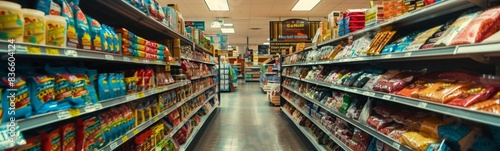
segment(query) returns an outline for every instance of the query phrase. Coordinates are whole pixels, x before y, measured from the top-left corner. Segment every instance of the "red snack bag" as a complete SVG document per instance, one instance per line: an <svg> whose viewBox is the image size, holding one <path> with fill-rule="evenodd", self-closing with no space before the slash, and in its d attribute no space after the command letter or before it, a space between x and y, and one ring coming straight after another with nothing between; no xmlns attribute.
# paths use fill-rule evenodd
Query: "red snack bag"
<svg viewBox="0 0 500 151"><path fill-rule="evenodd" d="M378 91L390 93L395 93L401 90L407 86L410 83L417 79L425 73L425 70L421 71L415 72L402 72L400 73L388 80L384 79L380 79L378 83L374 85L373 90Z"/></svg>
<svg viewBox="0 0 500 151"><path fill-rule="evenodd" d="M473 44L482 42L482 41L500 30L500 7L493 7L479 14L479 16L472 20L470 24L452 41L451 45Z"/></svg>
<svg viewBox="0 0 500 151"><path fill-rule="evenodd" d="M65 151L73 151L77 148L75 148L76 144L75 139L76 138L75 133L75 125L74 123L70 123L61 127L61 142L63 142L62 146L62 150Z"/></svg>
<svg viewBox="0 0 500 151"><path fill-rule="evenodd" d="M470 89L465 93L463 93L463 95L454 99L448 103L447 104L456 106L467 107L476 103L484 101L491 97L498 92L498 88L496 87L491 86L486 88L484 87L475 87Z"/></svg>
<svg viewBox="0 0 500 151"><path fill-rule="evenodd" d="M399 109L395 107L389 106L377 105L379 106L374 107L373 110L378 114L384 117L389 117L394 113L398 111Z"/></svg>
<svg viewBox="0 0 500 151"><path fill-rule="evenodd" d="M398 123L394 123L386 127L380 129L379 132L384 133L382 134L388 135L393 131L397 129L402 128L404 125Z"/></svg>
<svg viewBox="0 0 500 151"><path fill-rule="evenodd" d="M365 147L368 147L371 140L371 135L370 135L367 133L356 128L354 131L354 136L353 134L352 140Z"/></svg>
<svg viewBox="0 0 500 151"><path fill-rule="evenodd" d="M411 110L401 110L399 111L392 114L391 113L391 117L395 122L400 123L404 123L406 119L414 115L415 112Z"/></svg>
<svg viewBox="0 0 500 151"><path fill-rule="evenodd" d="M61 145L61 132L59 128L58 128L48 132L42 132L40 136L41 136L42 142L42 150L47 151L58 151L62 150Z"/></svg>
<svg viewBox="0 0 500 151"><path fill-rule="evenodd" d="M377 130L387 126L388 125L392 122L392 119L388 118L384 118L380 116L376 115L375 115L368 117L367 123L372 127L377 129Z"/></svg>

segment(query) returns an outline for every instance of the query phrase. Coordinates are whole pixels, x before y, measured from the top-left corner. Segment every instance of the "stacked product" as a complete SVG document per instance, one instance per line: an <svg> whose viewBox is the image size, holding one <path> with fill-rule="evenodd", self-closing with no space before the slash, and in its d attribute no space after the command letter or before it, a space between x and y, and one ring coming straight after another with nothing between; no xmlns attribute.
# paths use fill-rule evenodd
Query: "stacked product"
<svg viewBox="0 0 500 151"><path fill-rule="evenodd" d="M349 33L354 32L358 30L363 29L365 26L365 9L349 9L342 13L342 14L338 23L339 27L338 35L341 36L346 35Z"/></svg>
<svg viewBox="0 0 500 151"><path fill-rule="evenodd" d="M174 8L169 6L163 7L158 5L160 4L155 0L147 0L143 1L135 0L128 0L129 3L150 17L166 25L166 27L171 29L180 33L181 26L178 23L178 17L182 18L182 15Z"/></svg>
<svg viewBox="0 0 500 151"><path fill-rule="evenodd" d="M121 33L122 40L121 38L122 45L121 49L123 49L123 55L143 58L157 60L163 60L167 61L169 55L169 49L165 46L161 44L151 41L145 39L134 34L123 28L121 28L116 30L120 35Z"/></svg>

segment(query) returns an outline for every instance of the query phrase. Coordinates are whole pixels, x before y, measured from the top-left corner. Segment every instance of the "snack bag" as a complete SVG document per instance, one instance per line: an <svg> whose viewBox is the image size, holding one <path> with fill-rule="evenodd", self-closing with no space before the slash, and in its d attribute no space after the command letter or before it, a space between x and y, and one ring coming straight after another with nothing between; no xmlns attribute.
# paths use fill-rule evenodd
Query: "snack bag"
<svg viewBox="0 0 500 151"><path fill-rule="evenodd" d="M61 14L61 6L59 4L55 3L51 0L37 0L36 7L36 9L41 11L44 12L45 15L56 15L60 16Z"/></svg>
<svg viewBox="0 0 500 151"><path fill-rule="evenodd" d="M108 83L108 75L105 73L101 73L103 74L99 74L98 78L97 93L100 100L104 100L112 98L111 97L111 93L112 91Z"/></svg>
<svg viewBox="0 0 500 151"><path fill-rule="evenodd" d="M401 139L404 144L408 145L408 146L416 151L425 151L429 144L434 143L436 143L438 140L431 138L426 137L420 133L416 132L407 132L403 134Z"/></svg>
<svg viewBox="0 0 500 151"><path fill-rule="evenodd" d="M86 16L86 20L87 18L88 22L91 44L91 49L101 51L106 49L103 49L104 44L101 42L103 42L102 38L103 36L103 32L102 32L100 23L96 20L87 15Z"/></svg>
<svg viewBox="0 0 500 151"><path fill-rule="evenodd" d="M134 76L132 77L128 77L123 80L124 84L125 82L126 94L132 94L136 92L137 92L137 88L138 78Z"/></svg>
<svg viewBox="0 0 500 151"><path fill-rule="evenodd" d="M27 79L30 89L34 93L30 93L30 100L33 104L33 107L35 114L40 114L47 113L47 112L59 110L57 106L57 101L56 103L54 99L55 97L55 81L53 77L47 76L28 76Z"/></svg>
<svg viewBox="0 0 500 151"><path fill-rule="evenodd" d="M68 47L77 48L80 44L77 35L75 20L73 10L70 6L66 0L54 0L55 2L61 6L61 16L65 17L67 22L67 45Z"/></svg>
<svg viewBox="0 0 500 151"><path fill-rule="evenodd" d="M30 93L34 93L29 90L28 82L22 77L16 77L11 85L10 79L6 76L1 78L0 86L4 88L2 89L1 106L4 107L0 110L3 110L1 114L4 122L10 121L10 117L19 118L26 118L32 116L32 105L30 101ZM11 100L15 100L14 109L13 111L8 108L14 108L10 105ZM14 89L17 91L12 91L7 89Z"/></svg>
<svg viewBox="0 0 500 151"><path fill-rule="evenodd" d="M439 138L446 138L445 140L447 145L453 150L458 150L465 151L469 149L473 144L475 139L479 136L480 130L479 128L462 125L457 125L453 124L451 125L447 125L439 126L438 128Z"/></svg>
<svg viewBox="0 0 500 151"><path fill-rule="evenodd" d="M79 7L78 5L79 5L80 0L68 0L69 5L71 8L75 17L76 32L77 34L78 40L80 44L78 47L84 49L91 49L91 40L89 26L87 18L86 19L85 15Z"/></svg>
<svg viewBox="0 0 500 151"><path fill-rule="evenodd" d="M482 42L482 41L500 30L500 7L496 7L490 8L485 11L481 13L473 20L468 25L452 42L451 45L473 44Z"/></svg>
<svg viewBox="0 0 500 151"><path fill-rule="evenodd" d="M420 131L422 133L435 139L438 139L439 137L438 131L438 127L449 124L453 123L455 121L448 119L444 119L436 117L429 117L425 119L424 119L421 126Z"/></svg>
<svg viewBox="0 0 500 151"><path fill-rule="evenodd" d="M89 104L93 104L99 101L97 97L97 94L95 88L88 75L86 74L88 70L85 68L68 67L70 68L66 69L71 73L76 75L78 77L85 80L85 89L88 91L87 95L84 96L84 100L87 106ZM92 76L92 79L96 78L95 77L94 73Z"/></svg>
<svg viewBox="0 0 500 151"><path fill-rule="evenodd" d="M75 134L75 124L73 123L69 123L61 127L61 133L62 151L75 151L76 147L75 149L76 144L75 139L76 138Z"/></svg>
<svg viewBox="0 0 500 151"><path fill-rule="evenodd" d="M42 150L49 151L58 151L62 150L62 148L61 133L60 128L52 129L48 128L51 130L45 130L47 131L43 132L40 134L42 142Z"/></svg>
<svg viewBox="0 0 500 151"><path fill-rule="evenodd" d="M107 81L108 79L108 86L110 90L110 98L114 98L118 96L119 91L119 87L117 87L117 83L115 75L115 73L109 73L108 76Z"/></svg>
<svg viewBox="0 0 500 151"><path fill-rule="evenodd" d="M498 92L499 88L494 86L486 87L481 86L477 87L472 87L472 88L468 90L462 95L454 99L447 103L447 104L456 106L467 107L472 105L476 103L484 101L491 97Z"/></svg>
<svg viewBox="0 0 500 151"><path fill-rule="evenodd" d="M429 29L424 32L420 33L408 47L406 47L404 51L410 51L419 50L431 36L432 36L444 25L440 25Z"/></svg>
<svg viewBox="0 0 500 151"><path fill-rule="evenodd" d="M436 41L435 46L448 46L451 44L452 40L460 34L464 28L466 28L469 24L480 12L481 11L477 11L473 10L467 12L462 15L450 25L450 27L444 32L440 38Z"/></svg>
<svg viewBox="0 0 500 151"><path fill-rule="evenodd" d="M41 139L39 135L35 135L37 136L33 136L26 139L26 144L14 147L15 148L10 148L4 150L6 151L33 151L42 150L42 143Z"/></svg>

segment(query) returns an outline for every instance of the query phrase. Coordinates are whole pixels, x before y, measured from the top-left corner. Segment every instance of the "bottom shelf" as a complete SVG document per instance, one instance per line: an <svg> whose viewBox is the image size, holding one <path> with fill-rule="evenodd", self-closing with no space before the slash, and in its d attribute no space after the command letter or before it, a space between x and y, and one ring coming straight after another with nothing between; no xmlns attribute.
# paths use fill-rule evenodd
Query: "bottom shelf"
<svg viewBox="0 0 500 151"><path fill-rule="evenodd" d="M205 123L212 113L216 110L218 106L216 104L213 109L206 115L202 117L201 116L200 124L194 128L191 134L186 142L187 143L182 144L180 148L181 151L186 151L190 144L194 139L197 134L201 128Z"/></svg>
<svg viewBox="0 0 500 151"><path fill-rule="evenodd" d="M316 140L316 136L315 138L305 127L299 125L299 123L293 119L292 115L289 114L286 108L280 107L282 112L284 112L287 116L295 125L307 138L313 145L316 149L317 150L322 151L326 151L327 149L323 146L319 144Z"/></svg>

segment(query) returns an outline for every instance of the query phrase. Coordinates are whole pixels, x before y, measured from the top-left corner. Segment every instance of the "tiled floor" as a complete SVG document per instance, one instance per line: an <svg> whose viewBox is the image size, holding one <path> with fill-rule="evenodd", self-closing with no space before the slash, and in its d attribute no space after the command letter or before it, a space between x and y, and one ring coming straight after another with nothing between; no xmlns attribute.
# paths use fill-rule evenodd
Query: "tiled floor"
<svg viewBox="0 0 500 151"><path fill-rule="evenodd" d="M286 116L281 113L279 107L274 107L266 100L265 95L261 90L258 82L248 82L244 84L240 84L237 92L221 94L221 105L219 108L219 112L207 126L207 128L202 134L198 142L194 147L193 151L284 151L306 151L310 150L305 143L296 130L294 130L291 124L288 120Z"/></svg>

